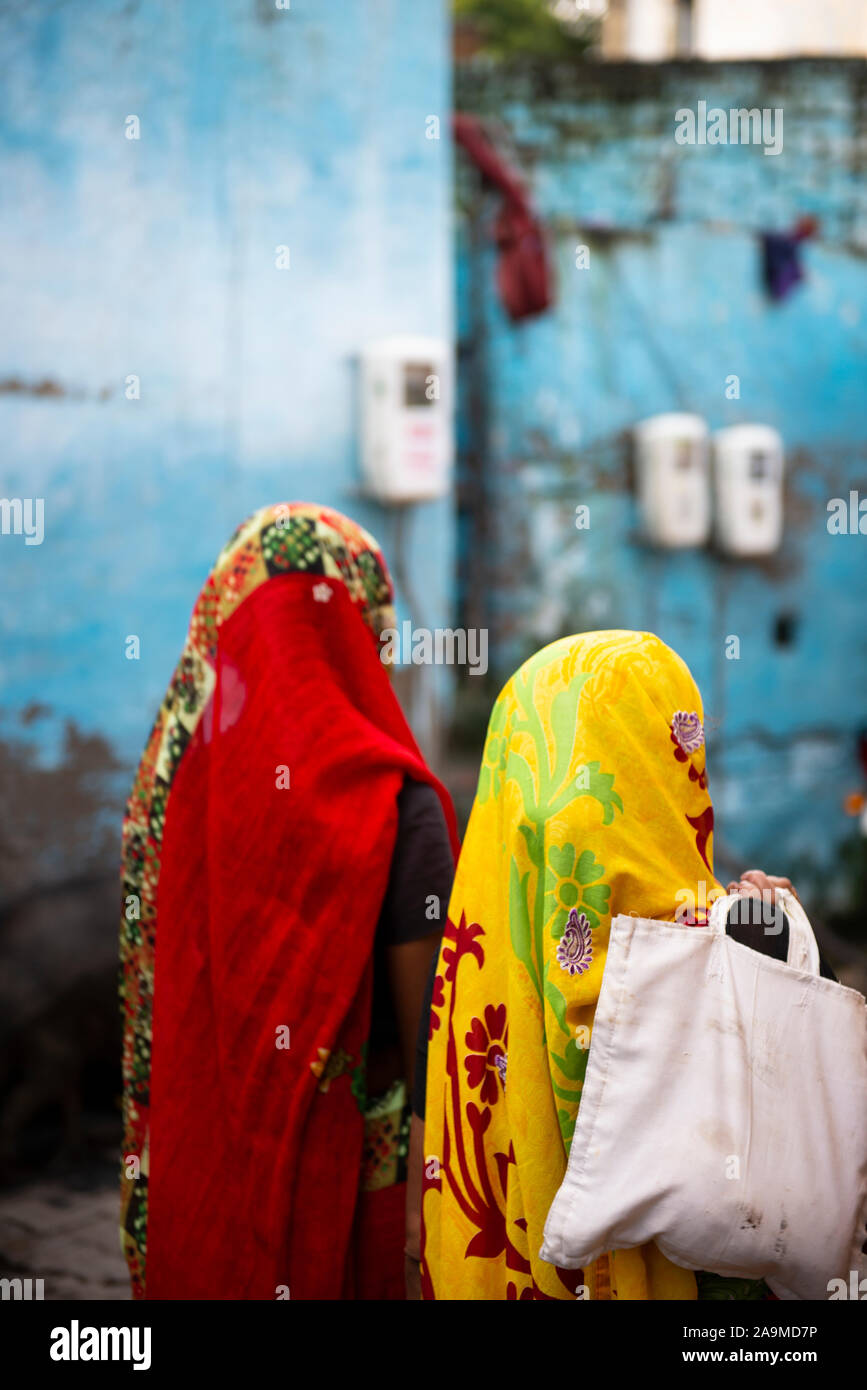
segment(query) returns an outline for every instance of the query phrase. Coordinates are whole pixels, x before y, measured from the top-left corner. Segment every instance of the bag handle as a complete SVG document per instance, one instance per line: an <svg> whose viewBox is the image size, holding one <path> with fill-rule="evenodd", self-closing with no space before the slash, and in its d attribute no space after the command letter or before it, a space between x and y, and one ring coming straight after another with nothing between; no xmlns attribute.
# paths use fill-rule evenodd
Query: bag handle
<svg viewBox="0 0 867 1390"><path fill-rule="evenodd" d="M789 889L775 889L775 899L784 909L789 925L789 938L787 958L788 965L805 973L820 975L820 960L818 947L812 927L801 904ZM734 902L743 900L743 894L727 894L714 900L709 915L709 927L716 935L724 935L729 912Z"/></svg>

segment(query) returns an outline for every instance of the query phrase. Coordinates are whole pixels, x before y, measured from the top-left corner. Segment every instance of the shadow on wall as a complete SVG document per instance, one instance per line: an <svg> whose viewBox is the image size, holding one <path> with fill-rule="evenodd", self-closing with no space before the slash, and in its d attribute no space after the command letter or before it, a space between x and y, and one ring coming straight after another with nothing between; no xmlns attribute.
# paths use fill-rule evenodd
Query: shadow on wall
<svg viewBox="0 0 867 1390"><path fill-rule="evenodd" d="M33 705L19 716L11 736L8 717L0 744L0 1181L18 1180L36 1165L81 1157L92 1138L92 1117L102 1116L102 1145L107 1123L119 1133L120 1036L117 985L120 892L118 878L119 830L126 775L105 740L66 726L58 765L42 766L26 730L49 713Z"/></svg>

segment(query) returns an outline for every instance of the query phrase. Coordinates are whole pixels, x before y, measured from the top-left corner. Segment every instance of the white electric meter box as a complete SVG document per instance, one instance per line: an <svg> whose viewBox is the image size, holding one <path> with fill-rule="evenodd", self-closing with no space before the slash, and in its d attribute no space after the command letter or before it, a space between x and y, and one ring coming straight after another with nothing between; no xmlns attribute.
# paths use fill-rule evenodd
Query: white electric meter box
<svg viewBox="0 0 867 1390"><path fill-rule="evenodd" d="M451 482L453 450L451 412L451 359L449 345L441 340L418 336L395 336L369 344L360 354L360 464L366 490L382 502L395 504L437 498L448 493Z"/></svg>
<svg viewBox="0 0 867 1390"><path fill-rule="evenodd" d="M771 554L779 548L783 532L783 480L784 458L782 439L777 431L766 425L742 424L723 429L715 433L712 443L717 545L722 551L733 556L759 556Z"/></svg>
<svg viewBox="0 0 867 1390"><path fill-rule="evenodd" d="M653 417L638 424L634 431L637 489L645 537L651 544L667 548L683 548L703 545L709 538L711 526L711 507L707 425L701 417L684 413L668 413Z"/></svg>

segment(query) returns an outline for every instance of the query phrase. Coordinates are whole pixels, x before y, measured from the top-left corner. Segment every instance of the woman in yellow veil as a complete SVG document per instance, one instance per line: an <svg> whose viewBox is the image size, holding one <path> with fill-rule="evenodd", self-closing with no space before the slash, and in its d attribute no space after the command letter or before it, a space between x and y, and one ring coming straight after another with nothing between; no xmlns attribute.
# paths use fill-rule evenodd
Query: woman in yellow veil
<svg viewBox="0 0 867 1390"><path fill-rule="evenodd" d="M723 890L712 873L713 812L707 789L702 706L697 688L683 660L651 634L611 631L558 640L527 661L502 690L491 715L477 792L457 872L433 990L426 1092L422 1210L422 1293L428 1299L695 1299L696 1276L665 1261L654 1246L603 1256L582 1272L558 1269L540 1259L544 1222L563 1177L580 1099L612 917L624 913L669 920L702 910Z"/></svg>

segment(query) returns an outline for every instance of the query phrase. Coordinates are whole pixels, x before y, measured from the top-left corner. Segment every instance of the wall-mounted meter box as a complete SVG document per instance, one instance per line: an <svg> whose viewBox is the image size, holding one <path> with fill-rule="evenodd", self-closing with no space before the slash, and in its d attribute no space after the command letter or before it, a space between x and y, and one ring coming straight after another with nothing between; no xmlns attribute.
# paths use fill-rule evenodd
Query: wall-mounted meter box
<svg viewBox="0 0 867 1390"><path fill-rule="evenodd" d="M783 531L783 500L782 493L784 458L782 440L777 431L765 425L744 424L726 428L714 433L712 444L715 499L715 537L721 550L733 556L758 556L770 554L779 548Z"/></svg>
<svg viewBox="0 0 867 1390"><path fill-rule="evenodd" d="M669 413L653 417L638 424L634 431L637 489L645 536L652 544L668 548L694 547L704 544L709 537L711 525L711 508L707 426L701 417L683 413Z"/></svg>
<svg viewBox="0 0 867 1390"><path fill-rule="evenodd" d="M402 503L441 497L448 492L451 481L453 449L451 410L451 361L449 345L442 340L411 336L395 336L369 344L360 354L360 460L365 487L372 496L385 503Z"/></svg>

